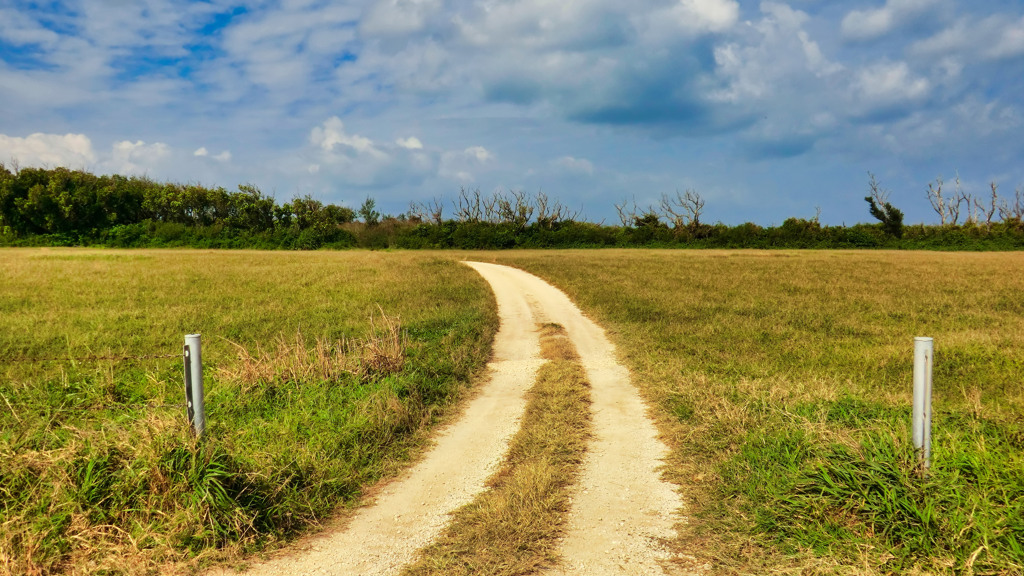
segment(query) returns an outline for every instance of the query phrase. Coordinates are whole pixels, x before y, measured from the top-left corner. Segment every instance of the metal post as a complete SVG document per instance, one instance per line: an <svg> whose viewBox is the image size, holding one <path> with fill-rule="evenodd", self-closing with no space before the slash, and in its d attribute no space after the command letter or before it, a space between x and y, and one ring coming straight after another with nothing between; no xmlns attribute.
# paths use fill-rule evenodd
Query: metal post
<svg viewBox="0 0 1024 576"><path fill-rule="evenodd" d="M912 426L913 432L913 442L924 468L928 468L930 464L931 446L932 378L933 350L933 337L914 337L913 406Z"/></svg>
<svg viewBox="0 0 1024 576"><path fill-rule="evenodd" d="M195 436L201 436L205 428L205 417L204 394L202 367L201 340L201 334L190 334L185 336L185 343L183 351L184 358L187 417Z"/></svg>

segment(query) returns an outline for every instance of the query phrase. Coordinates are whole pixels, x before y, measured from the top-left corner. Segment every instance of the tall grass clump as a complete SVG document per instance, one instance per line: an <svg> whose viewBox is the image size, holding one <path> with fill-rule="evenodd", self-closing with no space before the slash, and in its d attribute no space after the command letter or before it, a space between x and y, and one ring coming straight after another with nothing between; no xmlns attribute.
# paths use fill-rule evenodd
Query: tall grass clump
<svg viewBox="0 0 1024 576"><path fill-rule="evenodd" d="M1011 254L858 253L616 251L599 253L522 253L480 256L527 269L560 287L608 329L650 403L673 452L667 474L683 488L690 517L677 542L680 552L712 564L712 573L803 573L836 574L959 573L1020 574L1024 569L1022 514L1024 414L1024 299L1024 262ZM931 470L921 475L910 444L913 336L935 337L933 454Z"/></svg>
<svg viewBox="0 0 1024 576"><path fill-rule="evenodd" d="M322 254L7 250L0 254L0 310L0 359L49 358L39 362L2 362L0 379L0 574L126 574L194 572L198 567L272 547L318 525L337 510L356 503L364 487L396 471L422 443L428 426L442 418L486 359L497 320L487 286L467 268L429 254ZM208 427L201 441L193 438L185 422L181 359L80 360L84 356L114 357L180 352L184 333L203 333Z"/></svg>

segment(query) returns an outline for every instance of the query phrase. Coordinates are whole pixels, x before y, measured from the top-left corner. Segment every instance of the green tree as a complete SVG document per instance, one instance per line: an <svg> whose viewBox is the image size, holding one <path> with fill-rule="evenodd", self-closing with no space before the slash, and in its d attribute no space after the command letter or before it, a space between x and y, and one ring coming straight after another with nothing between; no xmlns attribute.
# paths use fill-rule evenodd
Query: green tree
<svg viewBox="0 0 1024 576"><path fill-rule="evenodd" d="M888 192L881 188L874 175L869 172L869 195L864 198L869 204L870 214L881 222L883 230L888 234L896 238L903 238L903 213L888 202Z"/></svg>
<svg viewBox="0 0 1024 576"><path fill-rule="evenodd" d="M374 199L368 196L357 212L367 226L375 226L379 223L380 217L380 213L375 210L376 204Z"/></svg>

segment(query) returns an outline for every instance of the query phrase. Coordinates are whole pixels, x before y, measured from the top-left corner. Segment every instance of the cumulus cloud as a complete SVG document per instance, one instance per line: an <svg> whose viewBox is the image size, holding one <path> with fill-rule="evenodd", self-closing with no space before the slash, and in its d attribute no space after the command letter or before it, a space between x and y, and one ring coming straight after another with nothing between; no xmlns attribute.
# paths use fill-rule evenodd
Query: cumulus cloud
<svg viewBox="0 0 1024 576"><path fill-rule="evenodd" d="M340 118L333 116L310 130L309 143L312 148L308 154L310 158L303 169L310 174L328 174L353 185L362 186L392 185L400 182L415 183L436 172L437 160L434 154L426 150L418 139L413 137L398 140L394 143L378 142L369 137L349 132Z"/></svg>
<svg viewBox="0 0 1024 576"><path fill-rule="evenodd" d="M11 161L23 166L84 168L96 161L96 156L90 138L83 134L51 134L35 133L26 137L8 136L0 133L0 162Z"/></svg>
<svg viewBox="0 0 1024 576"><path fill-rule="evenodd" d="M577 158L570 156L564 156L552 161L552 164L566 171L576 173L591 175L594 169L593 165L589 160L582 158Z"/></svg>
<svg viewBox="0 0 1024 576"><path fill-rule="evenodd" d="M851 40L869 40L883 36L903 25L925 14L937 4L938 0L887 0L882 7L868 10L853 10L844 17L841 23L841 32L844 38Z"/></svg>
<svg viewBox="0 0 1024 576"><path fill-rule="evenodd" d="M401 147L412 150L422 149L423 145L419 139L415 137L411 137L407 138L400 138L396 140L396 144Z"/></svg>
<svg viewBox="0 0 1024 576"><path fill-rule="evenodd" d="M905 62L886 62L873 65L860 71L857 76L855 83L860 95L869 103L875 105L887 105L922 99L929 92L930 84L926 78L915 76Z"/></svg>
<svg viewBox="0 0 1024 576"><path fill-rule="evenodd" d="M747 39L745 43L733 42L720 44L714 51L718 76L728 81L724 88L712 92L712 97L717 100L733 103L751 98L756 99L771 96L794 85L801 79L819 78L832 75L843 70L842 66L824 56L819 46L804 28L809 18L807 14L783 4L765 1L761 6L763 18L751 26L758 36L754 41ZM807 96L806 92L793 96Z"/></svg>
<svg viewBox="0 0 1024 576"><path fill-rule="evenodd" d="M361 27L365 33L376 35L408 35L422 30L430 17L440 12L442 5L439 0L378 0L368 11L360 23Z"/></svg>
<svg viewBox="0 0 1024 576"><path fill-rule="evenodd" d="M200 147L200 148L194 151L193 155L197 157L209 157L215 160L222 162L226 162L231 160L232 156L231 151L225 150L220 153L216 155L211 156L208 150L204 147Z"/></svg>
<svg viewBox="0 0 1024 576"><path fill-rule="evenodd" d="M469 183L475 180L475 172L494 160L494 154L482 146L471 146L461 150L452 150L446 151L441 154L438 174L443 177L456 180L462 183Z"/></svg>
<svg viewBox="0 0 1024 576"><path fill-rule="evenodd" d="M222 47L226 53L226 62L220 62L219 74L231 75L229 71L222 69L224 65L240 68L244 73L242 81L272 90L273 98L289 101L307 96L305 88L316 74L329 73L345 63L343 57L355 39L354 25L358 17L358 9L350 5L331 3L292 2L259 11L225 30Z"/></svg>
<svg viewBox="0 0 1024 576"><path fill-rule="evenodd" d="M141 140L134 141L116 141L112 146L112 151L110 160L107 164L112 171L123 174L133 174L144 173L162 168L171 155L171 149L167 144L160 142L148 144Z"/></svg>
<svg viewBox="0 0 1024 576"><path fill-rule="evenodd" d="M740 5L736 0L639 0L627 4L613 0L574 1L554 3L542 0L440 3L424 0L384 0L374 3L359 31L365 42L357 63L343 71L347 84L383 86L384 98L396 92L442 97L459 102L508 103L581 122L647 126L665 121L683 130L712 131L735 123L729 112L708 103L704 85L712 71L707 61L694 54L707 48L711 37L730 33L739 25ZM378 14L391 14L388 27L378 21Z"/></svg>
<svg viewBox="0 0 1024 576"><path fill-rule="evenodd" d="M711 33L727 31L737 23L739 16L739 4L733 0L680 0L667 9L667 15L671 16L670 22L681 30L693 33Z"/></svg>
<svg viewBox="0 0 1024 576"><path fill-rule="evenodd" d="M7 43L15 46L36 45L54 45L59 39L59 35L43 26L36 20L23 13L10 8L0 7L0 39Z"/></svg>
<svg viewBox="0 0 1024 576"><path fill-rule="evenodd" d="M1024 55L1024 16L1016 21L1007 22L991 48L987 54L994 58L1009 58Z"/></svg>
<svg viewBox="0 0 1024 576"><path fill-rule="evenodd" d="M487 161L493 159L492 153L482 146L472 146L464 150L463 154L468 157L475 158L477 161L482 163Z"/></svg>
<svg viewBox="0 0 1024 576"><path fill-rule="evenodd" d="M336 152L337 154L350 156L355 155L365 155L376 158L386 158L387 154L378 148L371 139L359 135L349 134L345 131L344 124L336 115L323 122L325 124L313 128L310 135L310 141L326 152Z"/></svg>
<svg viewBox="0 0 1024 576"><path fill-rule="evenodd" d="M1009 18L1002 16L990 16L982 19L962 18L933 35L910 44L910 52L914 55L929 59L943 58L954 61L961 65L968 61L988 61L1012 58L1024 55L1024 18Z"/></svg>

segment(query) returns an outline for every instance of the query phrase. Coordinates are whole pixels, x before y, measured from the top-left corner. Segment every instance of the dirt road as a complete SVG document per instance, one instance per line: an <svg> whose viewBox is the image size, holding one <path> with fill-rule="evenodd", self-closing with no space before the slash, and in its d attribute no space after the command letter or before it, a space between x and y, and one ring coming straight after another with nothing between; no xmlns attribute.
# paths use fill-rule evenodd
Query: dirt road
<svg viewBox="0 0 1024 576"><path fill-rule="evenodd" d="M594 438L588 452L563 545L564 564L554 573L585 576L658 574L666 553L657 540L671 536L681 503L671 484L662 481L657 470L668 449L661 443L625 368L616 362L614 350L601 328L583 316L563 293L530 274L500 265L468 262L490 284L496 296L501 325L495 341L493 362L489 366L489 378L458 421L440 433L435 446L417 464L382 490L375 500L360 510L343 529L310 539L298 549L252 568L249 575L304 575L375 576L396 574L445 527L449 513L474 499L503 459L526 405L524 394L534 381L540 364L538 324L551 321L562 325L575 345L592 386Z"/></svg>
<svg viewBox="0 0 1024 576"><path fill-rule="evenodd" d="M515 292L526 295L533 305L537 322L554 322L563 326L576 349L591 385L594 437L588 449L581 480L574 496L568 533L562 545L563 565L551 573L577 576L650 575L663 573L662 565L669 555L657 541L672 536L682 502L673 485L661 480L658 469L669 450L657 437L657 432L635 387L631 384L628 371L617 361L614 348L601 328L584 316L563 293L538 278L522 271L498 265L469 263L496 289L514 287Z"/></svg>

